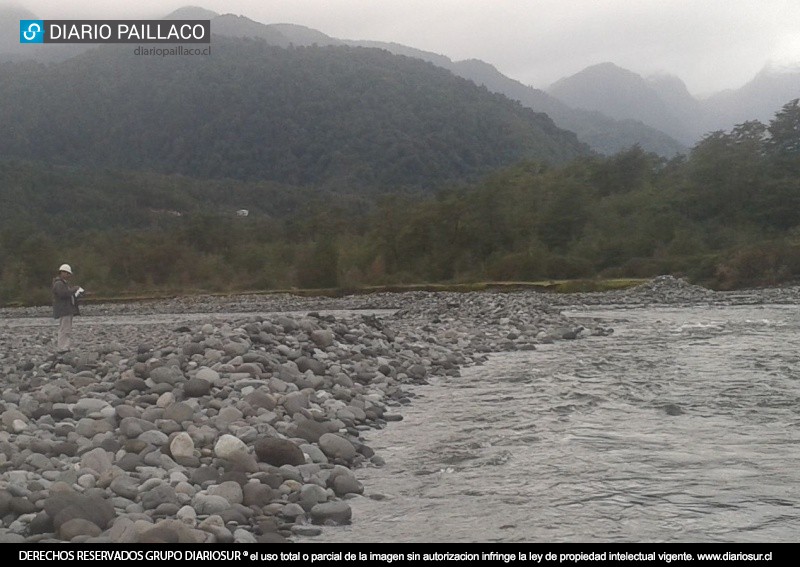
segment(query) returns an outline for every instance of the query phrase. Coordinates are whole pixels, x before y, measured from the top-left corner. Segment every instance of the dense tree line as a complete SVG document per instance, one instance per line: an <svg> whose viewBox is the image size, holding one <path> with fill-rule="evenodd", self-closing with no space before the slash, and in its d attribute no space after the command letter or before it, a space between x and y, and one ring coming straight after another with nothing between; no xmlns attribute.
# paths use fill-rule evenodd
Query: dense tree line
<svg viewBox="0 0 800 567"><path fill-rule="evenodd" d="M46 302L52 269L64 261L72 262L82 286L104 295L158 291L211 291L368 286L400 283L540 280L561 278L646 277L669 272L718 288L779 284L800 278L800 102L787 103L769 124L746 122L727 132L711 132L687 154L667 161L636 146L609 157L584 157L559 168L530 160L494 173L475 184L449 187L433 196L393 194L369 200L261 184L203 181L167 176L71 170L21 162L0 162L0 201L18 213L4 217L0 237L0 302ZM79 226L64 220L60 194L83 195L86 216ZM181 208L185 215L153 218L152 206ZM253 211L248 217L235 217L233 204L250 200ZM144 221L118 225L114 202L131 218ZM29 200L30 189L43 201ZM141 190L146 207L135 199ZM47 220L36 224L36 214Z"/></svg>

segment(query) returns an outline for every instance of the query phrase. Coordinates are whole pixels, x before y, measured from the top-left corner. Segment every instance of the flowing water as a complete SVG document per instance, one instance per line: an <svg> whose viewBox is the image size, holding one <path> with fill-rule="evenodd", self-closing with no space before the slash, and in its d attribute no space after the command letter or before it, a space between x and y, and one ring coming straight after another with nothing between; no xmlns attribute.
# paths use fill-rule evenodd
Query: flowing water
<svg viewBox="0 0 800 567"><path fill-rule="evenodd" d="M367 434L367 441L387 462L386 466L358 469L367 496L352 499L353 525L324 528L321 535L300 540L326 542L794 542L800 535L800 306L605 309L574 314L594 318L615 329L615 335L542 345L535 351L493 354L485 365L464 370L462 377L438 379L430 385L415 387L413 404L401 408L404 420Z"/></svg>

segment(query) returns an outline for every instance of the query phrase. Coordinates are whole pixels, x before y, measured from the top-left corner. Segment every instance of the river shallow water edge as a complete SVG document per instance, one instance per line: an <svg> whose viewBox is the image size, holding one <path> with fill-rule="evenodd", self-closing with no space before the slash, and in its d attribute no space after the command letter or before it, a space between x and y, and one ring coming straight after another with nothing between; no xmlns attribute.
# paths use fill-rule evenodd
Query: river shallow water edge
<svg viewBox="0 0 800 567"><path fill-rule="evenodd" d="M0 541L14 543L231 543L318 542L791 542L798 532L800 325L800 288L723 293L707 290L668 276L628 290L593 294L407 292L336 298L303 298L287 295L178 298L131 304L89 305L75 323L73 351L55 354L55 325L46 308L0 309Z"/></svg>

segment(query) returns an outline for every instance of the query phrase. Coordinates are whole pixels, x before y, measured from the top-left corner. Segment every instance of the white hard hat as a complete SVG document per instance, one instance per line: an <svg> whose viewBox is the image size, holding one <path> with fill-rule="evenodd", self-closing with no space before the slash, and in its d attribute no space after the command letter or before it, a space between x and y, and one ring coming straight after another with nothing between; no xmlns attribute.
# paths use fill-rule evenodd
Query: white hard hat
<svg viewBox="0 0 800 567"><path fill-rule="evenodd" d="M71 268L70 265L66 264L62 264L59 268L59 271L62 272L66 272L70 274L72 274L73 273Z"/></svg>

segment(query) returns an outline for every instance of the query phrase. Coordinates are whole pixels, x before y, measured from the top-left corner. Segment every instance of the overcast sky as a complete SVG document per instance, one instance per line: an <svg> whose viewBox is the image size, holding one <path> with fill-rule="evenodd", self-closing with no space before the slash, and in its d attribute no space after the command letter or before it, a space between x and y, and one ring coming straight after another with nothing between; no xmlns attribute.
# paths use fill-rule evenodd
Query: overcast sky
<svg viewBox="0 0 800 567"><path fill-rule="evenodd" d="M610 61L641 74L669 73L681 77L693 94L702 95L727 88L737 88L749 80L769 62L800 64L800 0L133 0L0 0L0 4L23 6L44 19L95 19L156 18L185 5L196 5L221 13L241 14L263 23L293 23L311 27L336 38L390 41L441 54L456 60L475 58L494 64L501 72L531 86L544 89L556 80L593 64Z"/></svg>

